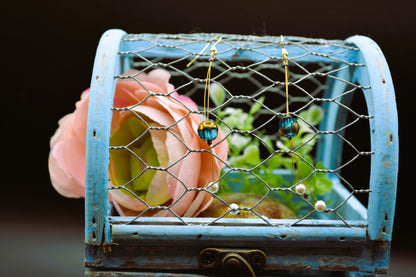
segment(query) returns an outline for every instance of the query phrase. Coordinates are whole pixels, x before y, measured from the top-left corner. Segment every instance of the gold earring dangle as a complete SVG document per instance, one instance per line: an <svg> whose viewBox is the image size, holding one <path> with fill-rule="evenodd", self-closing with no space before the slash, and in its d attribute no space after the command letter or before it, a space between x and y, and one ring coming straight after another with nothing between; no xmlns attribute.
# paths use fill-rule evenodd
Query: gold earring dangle
<svg viewBox="0 0 416 277"><path fill-rule="evenodd" d="M213 141L217 138L218 134L218 126L214 121L209 118L209 110L210 92L211 74L212 64L218 51L216 47L218 43L222 40L222 36L218 36L213 39L217 41L210 47L210 55L205 84L204 91L204 120L198 125L197 131L199 138L206 142L209 148L208 150L211 155L212 165L213 170L212 175L212 181L208 184L207 189L212 193L217 193L220 186L223 192L226 202L226 203L230 203L230 202L225 192L223 187L219 185L218 181L215 181L216 172L215 171L215 163L211 145ZM227 204L230 214L235 215L239 215L240 213L237 204L231 203L232 204ZM188 63L187 66L188 67L202 55L205 50L211 45L212 41L210 41L193 60Z"/></svg>
<svg viewBox="0 0 416 277"><path fill-rule="evenodd" d="M290 152L289 154L291 158L295 176L297 183L295 187L295 192L299 195L305 194L308 190L313 197L315 201L314 207L316 211L321 212L326 210L326 203L322 200L318 200L317 198L308 185L307 181L304 177L296 160L296 156L294 153L294 149L293 145L292 140L299 132L300 127L298 122L296 118L290 115L289 108L289 99L288 86L289 80L288 65L289 61L288 58L289 54L284 45L284 39L281 35L281 43L282 47L281 56L284 58L283 63L285 71L285 80L286 102L286 116L281 119L279 123L279 131L280 135L288 139L290 144ZM302 184L300 181L298 175L298 172L303 182Z"/></svg>
<svg viewBox="0 0 416 277"><path fill-rule="evenodd" d="M218 127L215 121L209 119L209 100L211 76L211 72L212 64L215 58L217 51L216 45L221 41L222 37L218 37L216 42L211 46L210 51L209 66L208 66L206 78L204 90L204 119L199 125L197 129L197 133L199 137L207 143L209 148L209 152L212 158L212 165L213 171L212 178L214 183L215 175L215 164L211 147L212 141L216 139L218 135ZM187 67L191 66L192 63L196 61L211 44L209 41L207 44L195 58L187 64L186 68ZM214 193L218 190L218 186L216 183L208 186Z"/></svg>
<svg viewBox="0 0 416 277"><path fill-rule="evenodd" d="M218 126L214 121L209 119L209 98L210 90L211 72L212 64L215 58L217 51L216 45L221 41L222 37L219 37L215 43L211 46L210 51L210 56L205 85L204 92L204 120L199 125L197 131L198 135L202 140L206 141L211 151L211 147L212 141L216 139L218 135ZM187 68L206 50L211 43L209 42L202 50L192 61L187 64Z"/></svg>

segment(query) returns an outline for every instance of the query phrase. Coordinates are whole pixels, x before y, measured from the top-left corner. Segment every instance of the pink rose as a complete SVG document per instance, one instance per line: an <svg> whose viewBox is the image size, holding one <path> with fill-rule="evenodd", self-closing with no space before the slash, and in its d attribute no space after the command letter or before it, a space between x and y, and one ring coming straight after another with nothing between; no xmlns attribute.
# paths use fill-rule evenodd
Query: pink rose
<svg viewBox="0 0 416 277"><path fill-rule="evenodd" d="M119 212L124 215L137 215L148 207L128 192L133 192L150 206L170 205L172 211L181 216L195 216L210 205L212 197L208 192L193 190L193 188L206 188L211 181L216 180L223 165L220 160L226 161L228 146L223 133L219 130L218 138L213 142L213 153L220 159L213 158L208 152L196 152L192 150L208 149L206 142L201 140L196 133L197 126L203 120L201 116L192 112L197 110L195 103L189 98L178 94L169 82L170 75L166 70L156 69L147 74L143 73L139 75L136 70L131 70L123 75L132 76L136 79L123 79L118 81L114 98L115 108L131 107L132 112L128 110L113 112L110 142L110 146L124 146L129 144L128 148L110 150L110 159L109 176L111 180L109 186L119 188L110 190L111 199ZM59 128L51 139L51 149L49 159L49 169L52 184L59 193L67 197L85 197L85 141L89 91L87 90L81 96L81 100L77 102L75 112L64 117L59 122ZM153 215L158 216L173 216L168 210L162 210ZM149 96L148 91L152 93L172 93L168 96Z"/></svg>

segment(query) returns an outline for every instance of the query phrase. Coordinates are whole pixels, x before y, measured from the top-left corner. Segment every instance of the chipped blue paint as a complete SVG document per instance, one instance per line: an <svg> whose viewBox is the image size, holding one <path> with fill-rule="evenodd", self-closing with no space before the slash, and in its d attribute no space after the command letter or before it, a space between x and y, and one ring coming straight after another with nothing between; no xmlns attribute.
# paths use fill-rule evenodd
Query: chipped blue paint
<svg viewBox="0 0 416 277"><path fill-rule="evenodd" d="M366 37L360 36L355 36L346 40L355 44L360 50L360 61L366 64L366 68L356 68L354 79L364 85L370 85L371 89L364 90L367 106L370 114L374 115L374 118L370 119L371 141L371 148L375 152L371 159L371 165L370 186L371 192L369 196L368 211L368 235L370 240L385 242L375 257L375 263L378 268L387 268L389 263L390 247L390 243L392 236L393 221L395 209L397 185L399 144L398 131L398 123L397 110L393 83L387 63L381 50L377 44L372 40Z"/></svg>
<svg viewBox="0 0 416 277"><path fill-rule="evenodd" d="M118 58L117 53L121 38L126 32L119 30L110 30L103 34L97 50L92 76L89 99L87 130L86 169L85 220L86 225L85 236L85 243L89 245L100 245L103 241L103 232L105 224L105 218L108 208L108 175L109 143L108 139L110 134L112 113L110 108L112 107L115 84L114 76L119 69Z"/></svg>
<svg viewBox="0 0 416 277"><path fill-rule="evenodd" d="M371 159L370 192L368 209L369 233L370 239L375 240L381 239L386 240L391 240L395 206L398 168L398 145L399 140L398 135L398 121L395 94L390 72L386 61L380 49L376 43L367 37L359 36L355 36L346 40L355 44L360 50L360 62L365 63L367 67L359 67L355 72L355 80L365 86L371 86L371 89L365 89L364 92L369 113L375 117L370 119L371 141L371 148L375 152Z"/></svg>

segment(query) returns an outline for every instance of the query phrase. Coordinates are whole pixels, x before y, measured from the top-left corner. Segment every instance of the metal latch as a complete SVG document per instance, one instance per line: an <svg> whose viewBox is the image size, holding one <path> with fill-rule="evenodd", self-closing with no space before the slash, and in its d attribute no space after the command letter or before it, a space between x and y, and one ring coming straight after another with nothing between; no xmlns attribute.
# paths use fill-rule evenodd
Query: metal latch
<svg viewBox="0 0 416 277"><path fill-rule="evenodd" d="M262 269L265 265L267 260L267 256L263 251L255 249L226 249L210 248L206 248L200 252L199 257L199 261L202 267L206 269L221 270L237 272L246 272L250 276L255 276L255 271Z"/></svg>

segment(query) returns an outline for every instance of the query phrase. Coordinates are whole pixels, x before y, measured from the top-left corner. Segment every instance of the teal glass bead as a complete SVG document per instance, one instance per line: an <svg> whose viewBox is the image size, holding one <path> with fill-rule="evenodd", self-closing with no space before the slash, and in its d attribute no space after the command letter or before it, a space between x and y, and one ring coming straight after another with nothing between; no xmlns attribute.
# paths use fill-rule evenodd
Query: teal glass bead
<svg viewBox="0 0 416 277"><path fill-rule="evenodd" d="M213 140L217 138L218 132L218 127L216 123L214 121L210 120L205 120L199 124L197 132L199 136L202 140L206 141L208 145L211 145Z"/></svg>
<svg viewBox="0 0 416 277"><path fill-rule="evenodd" d="M297 120L293 117L283 117L279 123L279 132L282 136L287 138L290 139L294 138L298 133L299 131L299 125Z"/></svg>

